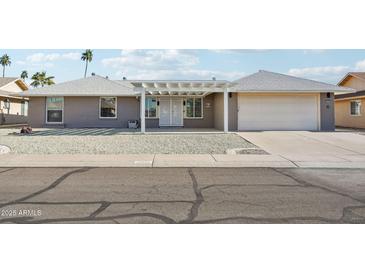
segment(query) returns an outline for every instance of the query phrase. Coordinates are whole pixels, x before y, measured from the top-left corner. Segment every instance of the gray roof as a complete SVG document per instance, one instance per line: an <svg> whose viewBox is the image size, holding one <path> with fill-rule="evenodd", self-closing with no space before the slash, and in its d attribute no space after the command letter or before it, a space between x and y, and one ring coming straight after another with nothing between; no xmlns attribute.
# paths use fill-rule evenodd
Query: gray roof
<svg viewBox="0 0 365 274"><path fill-rule="evenodd" d="M20 94L21 93L12 92L1 90L0 91L0 98L1 96L4 97L18 98L22 98L22 96L18 94Z"/></svg>
<svg viewBox="0 0 365 274"><path fill-rule="evenodd" d="M0 87L2 87L12 82L17 80L19 78L13 77L0 77Z"/></svg>
<svg viewBox="0 0 365 274"><path fill-rule="evenodd" d="M255 92L259 91L276 92L280 91L297 92L350 92L354 91L354 89L341 87L334 85L312 80L305 79L287 75L283 74L261 70L258 72L250 75L239 79L233 82L237 83L237 85L235 88L236 91L250 91Z"/></svg>
<svg viewBox="0 0 365 274"><path fill-rule="evenodd" d="M124 96L131 96L136 94L132 87L126 84L121 83L107 79L98 75L80 79L43 87L29 90L22 93L22 95L26 97L41 96Z"/></svg>

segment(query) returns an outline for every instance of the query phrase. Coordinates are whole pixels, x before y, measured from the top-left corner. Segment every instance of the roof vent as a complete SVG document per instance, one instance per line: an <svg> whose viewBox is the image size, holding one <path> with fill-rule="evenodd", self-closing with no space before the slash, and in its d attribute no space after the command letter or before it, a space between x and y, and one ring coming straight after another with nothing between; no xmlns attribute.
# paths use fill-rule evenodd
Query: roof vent
<svg viewBox="0 0 365 274"><path fill-rule="evenodd" d="M127 78L125 77L121 78L124 80L127 80Z"/></svg>
<svg viewBox="0 0 365 274"><path fill-rule="evenodd" d="M216 77L212 77L212 80L215 81L216 81Z"/></svg>
<svg viewBox="0 0 365 274"><path fill-rule="evenodd" d="M93 72L90 74L93 76L95 76L95 73Z"/></svg>

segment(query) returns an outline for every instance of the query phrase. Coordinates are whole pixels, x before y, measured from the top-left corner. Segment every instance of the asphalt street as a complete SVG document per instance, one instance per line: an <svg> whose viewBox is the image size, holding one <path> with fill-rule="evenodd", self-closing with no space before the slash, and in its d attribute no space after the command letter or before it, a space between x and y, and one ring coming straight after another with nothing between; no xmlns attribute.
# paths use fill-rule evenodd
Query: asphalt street
<svg viewBox="0 0 365 274"><path fill-rule="evenodd" d="M324 169L278 168L0 168L0 223L172 223L354 223L365 223L365 169Z"/></svg>

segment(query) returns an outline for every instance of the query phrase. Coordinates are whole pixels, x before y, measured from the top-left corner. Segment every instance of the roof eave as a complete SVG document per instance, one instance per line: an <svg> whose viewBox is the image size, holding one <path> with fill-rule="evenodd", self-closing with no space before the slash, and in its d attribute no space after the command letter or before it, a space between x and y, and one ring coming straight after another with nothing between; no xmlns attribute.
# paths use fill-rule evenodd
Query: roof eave
<svg viewBox="0 0 365 274"><path fill-rule="evenodd" d="M346 93L352 92L356 91L352 89L340 90L296 90L291 89L283 90L263 89L246 89L248 90L241 89L237 89L232 92L241 92L256 93L254 92L261 93L265 93L263 92L270 93L326 93L331 92L342 93Z"/></svg>
<svg viewBox="0 0 365 274"><path fill-rule="evenodd" d="M139 95L138 93L130 94L75 94L77 93L69 94L52 93L48 93L46 94L19 94L20 96L25 97L68 97L134 97Z"/></svg>

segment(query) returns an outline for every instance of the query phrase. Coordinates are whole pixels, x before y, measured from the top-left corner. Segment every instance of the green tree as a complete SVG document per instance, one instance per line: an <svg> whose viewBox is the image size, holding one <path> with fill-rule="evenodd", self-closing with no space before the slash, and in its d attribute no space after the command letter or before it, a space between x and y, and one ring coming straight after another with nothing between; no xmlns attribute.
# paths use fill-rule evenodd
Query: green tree
<svg viewBox="0 0 365 274"><path fill-rule="evenodd" d="M84 60L86 64L85 68L84 77L85 78L87 74L88 64L89 63L91 62L93 57L93 53L92 50L88 49L83 53L82 54L81 59L83 62Z"/></svg>
<svg viewBox="0 0 365 274"><path fill-rule="evenodd" d="M24 82L26 78L27 80L28 76L28 72L25 70L21 72L20 78L21 78Z"/></svg>
<svg viewBox="0 0 365 274"><path fill-rule="evenodd" d="M45 71L41 72L38 72L34 74L31 78L32 82L30 85L36 88L40 86L43 87L46 85L51 85L55 84L54 80L53 82L54 76L47 76Z"/></svg>
<svg viewBox="0 0 365 274"><path fill-rule="evenodd" d="M5 77L5 68L6 66L10 66L11 65L11 61L9 56L6 54L5 54L0 58L0 62L3 67L3 72L2 76Z"/></svg>

